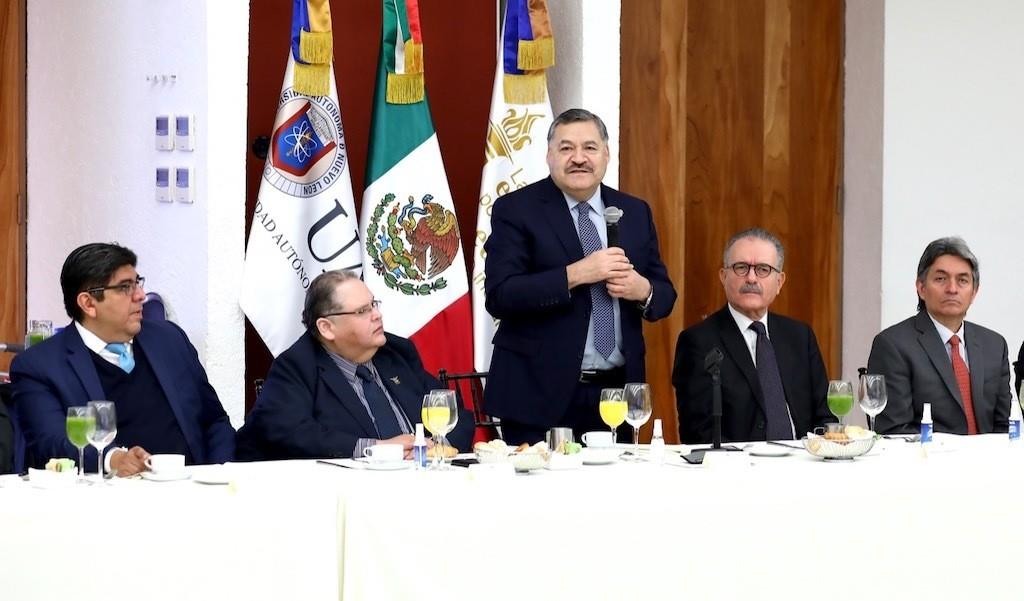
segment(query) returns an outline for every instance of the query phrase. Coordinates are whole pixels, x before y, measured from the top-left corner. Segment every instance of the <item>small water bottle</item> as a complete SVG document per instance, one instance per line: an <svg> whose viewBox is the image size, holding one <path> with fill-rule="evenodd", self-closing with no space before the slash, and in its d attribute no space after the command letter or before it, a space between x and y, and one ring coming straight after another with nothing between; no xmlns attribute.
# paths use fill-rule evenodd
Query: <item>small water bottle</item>
<svg viewBox="0 0 1024 601"><path fill-rule="evenodd" d="M920 441L923 446L932 443L933 423L930 403L924 403L923 408L923 413L921 423Z"/></svg>
<svg viewBox="0 0 1024 601"><path fill-rule="evenodd" d="M422 423L417 423L413 448L413 454L414 466L416 470L421 470L426 469L428 460L427 453L427 446L424 433L424 427Z"/></svg>
<svg viewBox="0 0 1024 601"><path fill-rule="evenodd" d="M665 445L663 437L663 428L661 419L655 419L653 427L653 434L649 449L648 460L652 463L660 465L664 462L665 454Z"/></svg>
<svg viewBox="0 0 1024 601"><path fill-rule="evenodd" d="M1008 431L1009 435L1009 442L1012 444L1019 441L1021 437L1022 409L1018 400L1011 398L1010 404L1009 427Z"/></svg>

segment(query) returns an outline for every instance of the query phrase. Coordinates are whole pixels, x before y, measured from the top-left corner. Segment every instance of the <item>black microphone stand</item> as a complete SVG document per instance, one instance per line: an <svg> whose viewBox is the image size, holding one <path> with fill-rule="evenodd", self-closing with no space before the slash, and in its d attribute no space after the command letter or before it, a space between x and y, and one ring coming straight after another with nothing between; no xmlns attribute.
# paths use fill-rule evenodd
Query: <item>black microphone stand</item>
<svg viewBox="0 0 1024 601"><path fill-rule="evenodd" d="M742 451L738 447L731 445L722 445L722 399L720 369L720 364L724 357L721 351L716 347L710 351L705 360L705 369L711 375L712 383L712 418L713 422L712 441L712 446L703 450L708 451Z"/></svg>

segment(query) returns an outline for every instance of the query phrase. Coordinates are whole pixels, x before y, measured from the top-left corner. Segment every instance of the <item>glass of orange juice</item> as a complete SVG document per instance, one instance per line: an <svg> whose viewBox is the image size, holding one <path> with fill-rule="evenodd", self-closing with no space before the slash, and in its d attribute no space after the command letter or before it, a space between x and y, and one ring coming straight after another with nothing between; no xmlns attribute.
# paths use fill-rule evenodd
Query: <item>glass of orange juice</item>
<svg viewBox="0 0 1024 601"><path fill-rule="evenodd" d="M623 389L609 389L601 389L599 405L599 411L603 422L611 428L612 438L614 444L616 441L616 428L622 424L626 418L628 407L623 395Z"/></svg>

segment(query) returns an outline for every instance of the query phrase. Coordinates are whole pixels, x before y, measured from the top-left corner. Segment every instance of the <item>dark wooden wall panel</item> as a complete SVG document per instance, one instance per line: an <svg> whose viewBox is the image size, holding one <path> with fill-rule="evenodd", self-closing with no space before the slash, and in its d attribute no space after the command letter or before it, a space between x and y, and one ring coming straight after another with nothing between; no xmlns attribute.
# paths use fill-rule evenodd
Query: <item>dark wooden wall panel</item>
<svg viewBox="0 0 1024 601"><path fill-rule="evenodd" d="M475 237L480 178L484 160L484 145L495 66L497 35L495 2L482 0L419 0L423 36L426 87L461 230L464 254L468 263L471 259ZM381 0L335 0L332 4L335 70L357 210L361 207L373 94L381 32ZM250 143L257 136L271 134L289 46L291 2L251 2L249 76L248 133ZM266 376L272 357L247 321L246 332L246 409L250 409L254 398L252 379ZM246 231L248 232L259 188L264 161L249 150L247 157Z"/></svg>
<svg viewBox="0 0 1024 601"><path fill-rule="evenodd" d="M675 339L681 328L697 323L726 302L718 276L724 244L733 232L757 225L775 232L786 246L787 284L771 309L811 323L817 335L831 376L839 376L840 350L841 217L837 199L841 163L842 57L843 2L834 0L637 0L622 5L622 138L620 183L623 189L647 198L654 209L663 255L681 295L673 316L646 329L648 348L648 377L656 391L656 415L673 423L675 414L670 382ZM684 48L676 59L674 44ZM665 429L675 435L674 423Z"/></svg>
<svg viewBox="0 0 1024 601"><path fill-rule="evenodd" d="M25 29L26 13L24 0L11 0L0 4L0 342L18 342L24 339L26 321L25 308L26 285L25 190L26 159L25 113L26 36ZM13 355L0 352L0 371L7 371Z"/></svg>

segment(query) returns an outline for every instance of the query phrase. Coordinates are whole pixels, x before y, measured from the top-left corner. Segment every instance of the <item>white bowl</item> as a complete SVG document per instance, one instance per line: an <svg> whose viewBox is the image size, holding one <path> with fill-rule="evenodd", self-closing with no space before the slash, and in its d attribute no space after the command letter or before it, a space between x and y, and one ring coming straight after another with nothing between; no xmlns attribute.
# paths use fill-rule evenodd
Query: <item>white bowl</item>
<svg viewBox="0 0 1024 601"><path fill-rule="evenodd" d="M498 463L505 463L509 462L511 453L514 449L513 447L507 447L502 450L480 449L475 450L475 455L478 461L483 464Z"/></svg>
<svg viewBox="0 0 1024 601"><path fill-rule="evenodd" d="M547 465L548 458L547 454L536 452L525 452L523 453L517 453L510 455L511 462L517 472L527 472L543 468Z"/></svg>

